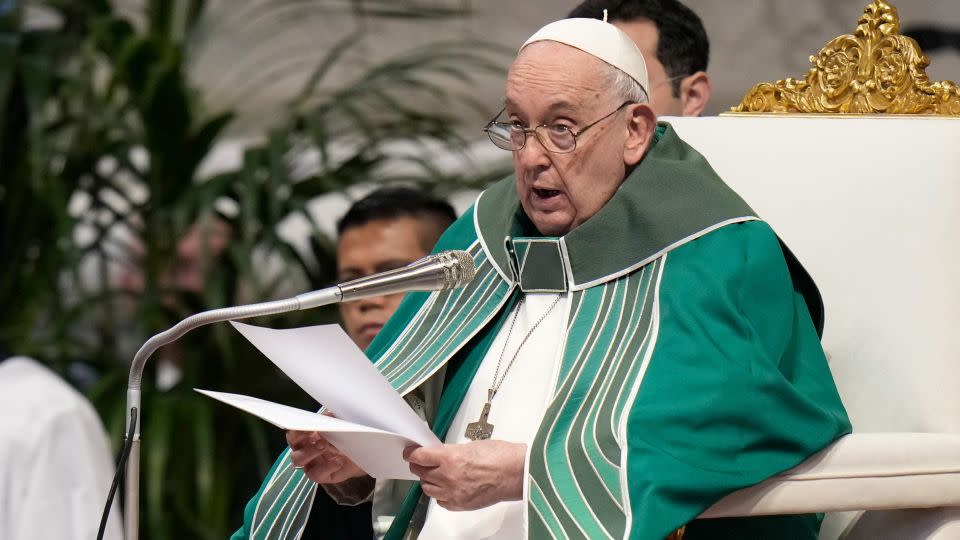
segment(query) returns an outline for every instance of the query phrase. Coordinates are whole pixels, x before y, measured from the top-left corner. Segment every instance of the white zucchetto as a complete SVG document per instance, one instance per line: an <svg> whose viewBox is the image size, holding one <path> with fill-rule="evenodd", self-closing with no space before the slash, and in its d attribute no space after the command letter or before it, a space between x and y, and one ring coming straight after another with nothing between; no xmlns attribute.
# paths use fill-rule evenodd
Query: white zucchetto
<svg viewBox="0 0 960 540"><path fill-rule="evenodd" d="M553 22L543 27L534 34L521 46L520 50L532 43L542 41L553 41L573 47L593 56L622 71L635 80L646 92L649 84L646 66L642 54L632 39L614 25L598 19L582 18L571 18Z"/></svg>

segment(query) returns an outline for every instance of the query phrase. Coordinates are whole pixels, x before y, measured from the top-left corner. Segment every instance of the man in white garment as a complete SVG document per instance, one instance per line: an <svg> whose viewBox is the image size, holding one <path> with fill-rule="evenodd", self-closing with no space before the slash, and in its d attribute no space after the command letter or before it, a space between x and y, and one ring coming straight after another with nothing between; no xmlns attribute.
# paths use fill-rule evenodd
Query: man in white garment
<svg viewBox="0 0 960 540"><path fill-rule="evenodd" d="M820 519L814 515L738 520L695 520L721 497L794 466L851 429L817 337L822 304L811 280L770 229L666 123L659 123L647 100L648 77L641 52L629 37L610 23L594 19L568 19L545 26L523 45L507 77L504 109L484 128L494 145L512 152L516 175L491 186L441 238L437 249L466 249L477 265L477 275L464 289L407 297L365 352L401 395L424 389L427 419L443 446L407 448L403 455L420 482L409 490L386 537L390 539L636 538L658 540L691 532L690 538L816 539ZM291 451L281 456L249 507L241 537L262 540L297 538L315 482L342 501L370 496L373 480L317 433L289 439Z"/></svg>
<svg viewBox="0 0 960 540"><path fill-rule="evenodd" d="M55 539L60 540L88 540L96 538L103 508L114 472L108 440L99 418L87 400L47 368L27 357L14 356L0 359L0 538L7 540ZM115 505L104 536L108 540L121 540L121 517Z"/></svg>
<svg viewBox="0 0 960 540"><path fill-rule="evenodd" d="M519 538L524 530L524 485L527 448L536 433L556 379L560 339L569 310L569 293L527 293L516 307L506 328L497 334L458 411L441 448L409 448L405 455L430 501L420 538ZM524 210L541 234L560 237L587 220L607 202L623 179L623 173L599 171L596 163L623 170L622 160L588 159L597 177L607 176L615 181L589 183L578 163L573 163L569 182L555 174L542 174L550 167L551 156L539 147L531 133L526 143L534 150L515 152L517 187ZM608 93L621 93L621 88L609 88L608 71L601 60L568 46L542 40L525 46L509 71L505 103L512 122L532 126L546 117L529 118L520 110L535 110L535 103L559 92L581 101L564 105L569 112L589 101L607 100ZM293 462L320 484L334 484L366 475L360 468L322 441L316 446L293 446ZM489 401L493 401L489 419L497 430L495 439L472 441L466 430ZM635 117L636 132L652 133L656 115L648 105L637 105L627 113ZM595 138L610 136L603 121L622 112L626 103L600 119L590 118ZM646 102L645 92L625 81L629 94L617 97L632 103ZM630 150L638 160L652 140L635 134ZM576 131L574 122L561 115L552 115L553 121L585 136L585 123ZM635 57L624 60L632 74L645 73L642 60ZM586 151L593 153L606 150L599 144ZM489 398L488 390L495 390L495 401Z"/></svg>

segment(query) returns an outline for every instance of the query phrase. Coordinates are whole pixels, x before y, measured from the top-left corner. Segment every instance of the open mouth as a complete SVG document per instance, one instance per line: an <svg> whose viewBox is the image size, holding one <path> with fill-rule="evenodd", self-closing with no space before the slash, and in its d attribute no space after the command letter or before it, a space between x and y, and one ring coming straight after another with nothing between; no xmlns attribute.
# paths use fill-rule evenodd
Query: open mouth
<svg viewBox="0 0 960 540"><path fill-rule="evenodd" d="M542 199L550 199L557 196L561 194L561 191L557 190L536 188L533 188L533 192L537 198Z"/></svg>
<svg viewBox="0 0 960 540"><path fill-rule="evenodd" d="M362 334L371 335L375 335L382 329L383 325L378 323L369 323L362 326L360 330Z"/></svg>

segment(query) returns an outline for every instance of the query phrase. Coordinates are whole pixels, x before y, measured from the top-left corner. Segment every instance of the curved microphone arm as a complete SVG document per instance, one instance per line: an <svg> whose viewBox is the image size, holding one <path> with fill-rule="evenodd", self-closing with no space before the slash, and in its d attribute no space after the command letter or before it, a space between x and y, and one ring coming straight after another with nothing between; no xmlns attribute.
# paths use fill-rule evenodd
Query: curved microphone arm
<svg viewBox="0 0 960 540"><path fill-rule="evenodd" d="M192 330L213 323L283 313L302 309L300 297L290 299L217 309L196 314L185 319L169 329L150 338L136 353L129 373L127 395L127 416L126 425L132 425L133 431L126 436L131 439L131 449L127 464L125 499L126 516L125 523L125 535L128 540L138 539L139 516L139 475L140 455L141 391L142 375L147 361L159 348L176 340ZM314 307L338 302L342 296L340 288L336 286L311 293Z"/></svg>
<svg viewBox="0 0 960 540"><path fill-rule="evenodd" d="M411 291L438 291L462 286L472 280L476 270L473 259L464 251L446 251L420 259L404 267L347 282L287 299L248 305L215 309L190 316L167 330L150 338L137 352L132 363L128 379L126 424L132 427L126 438L131 447L126 469L125 512L125 539L137 540L139 531L139 488L141 397L142 376L147 361L159 348L176 340L196 328L214 323L283 313L368 297Z"/></svg>
<svg viewBox="0 0 960 540"><path fill-rule="evenodd" d="M186 318L167 330L150 338L138 351L133 360L128 380L128 388L133 389L140 389L143 370L148 359L161 347L175 341L187 333L199 327L214 323L240 319L284 313L301 309L298 297L287 299L241 306L222 308L199 313ZM339 287L332 287L316 293L327 293L331 298L329 303L337 302L339 298Z"/></svg>

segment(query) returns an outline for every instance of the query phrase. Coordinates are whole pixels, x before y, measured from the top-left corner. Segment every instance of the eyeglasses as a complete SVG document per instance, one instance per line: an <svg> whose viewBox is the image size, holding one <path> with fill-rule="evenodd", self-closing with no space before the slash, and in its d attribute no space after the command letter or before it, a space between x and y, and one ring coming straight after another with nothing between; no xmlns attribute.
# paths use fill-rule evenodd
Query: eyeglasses
<svg viewBox="0 0 960 540"><path fill-rule="evenodd" d="M496 120L506 109L502 110L485 126L484 130L492 142L499 148L510 151L518 151L524 148L529 134L534 134L542 146L549 152L559 154L569 153L575 150L578 137L592 127L615 114L628 105L635 104L635 101L630 100L624 102L612 112L578 130L561 124L545 124L531 128L526 128L515 122L497 122Z"/></svg>

